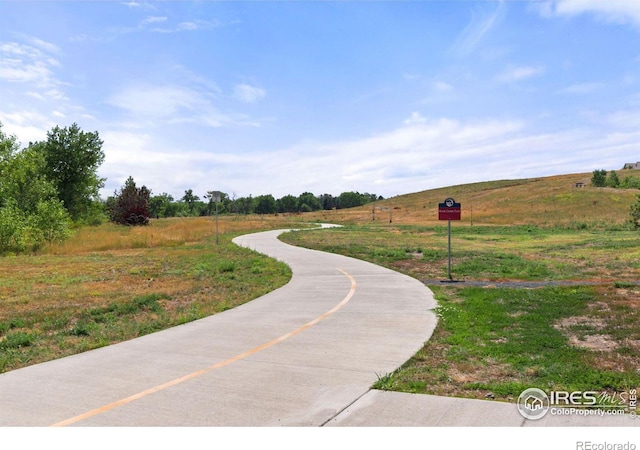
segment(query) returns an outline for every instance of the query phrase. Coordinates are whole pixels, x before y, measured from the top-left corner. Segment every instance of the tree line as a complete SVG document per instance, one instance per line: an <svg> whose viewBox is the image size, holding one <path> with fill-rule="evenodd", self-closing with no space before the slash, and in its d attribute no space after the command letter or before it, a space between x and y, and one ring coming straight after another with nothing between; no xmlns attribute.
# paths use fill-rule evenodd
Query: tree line
<svg viewBox="0 0 640 450"><path fill-rule="evenodd" d="M621 179L617 172L613 170L609 172L605 170L601 169L592 171L591 185L595 187L607 187L623 189L640 189L640 178L628 175Z"/></svg>
<svg viewBox="0 0 640 450"><path fill-rule="evenodd" d="M68 239L74 226L97 225L107 220L126 225L147 225L150 218L178 217L212 215L216 208L220 214L261 214L294 213L355 207L383 198L370 193L344 192L337 196L326 194L318 196L306 191L298 196L288 195L276 200L271 194L236 198L236 194L221 193L219 202L214 202L214 191L206 192L201 198L189 188L179 200L166 193L155 195L146 186L138 187L131 176L121 188L105 200L100 198L99 192L107 179L98 177L97 172L105 158L98 131L84 132L76 123L64 128L56 126L48 132L46 140L30 143L22 149L15 136L6 134L0 121L0 254L36 250L43 244Z"/></svg>
<svg viewBox="0 0 640 450"><path fill-rule="evenodd" d="M270 194L256 196L238 197L234 194L220 192L220 202L214 202L213 191L209 191L201 197L194 194L192 189L185 191L184 196L176 200L173 196L166 193L155 195L150 195L148 201L149 216L156 218L187 216L208 216L215 213L216 205L218 214L278 214L297 213L348 208L360 206L383 198L374 194L354 192L344 192L337 196L329 194L316 195L309 192L305 192L297 196L287 195L277 199ZM117 197L113 197L107 202L114 202ZM128 181L135 184L133 180Z"/></svg>
<svg viewBox="0 0 640 450"><path fill-rule="evenodd" d="M99 191L105 180L97 177L97 170L104 160L101 141L97 132L84 132L76 124L63 128L57 126L48 132L46 140L28 144L27 148L21 149L16 137L5 134L0 123L0 253L17 252L38 248L44 243L67 239L71 234L71 227L75 224L99 223L104 217L104 209L99 197Z"/></svg>
<svg viewBox="0 0 640 450"><path fill-rule="evenodd" d="M239 197L222 192L208 191L202 198L195 194L192 189L185 190L183 196L176 200L172 195L165 193L154 195L146 186L138 187L134 179L129 177L122 188L106 199L105 207L111 221L126 225L147 225L150 218L161 218L199 216L211 216L216 212L220 214L283 214L349 208L363 205L383 198L374 194L354 192L344 192L335 198L331 193L317 196L309 192L304 192L298 196L286 195L278 199L270 194L257 196Z"/></svg>

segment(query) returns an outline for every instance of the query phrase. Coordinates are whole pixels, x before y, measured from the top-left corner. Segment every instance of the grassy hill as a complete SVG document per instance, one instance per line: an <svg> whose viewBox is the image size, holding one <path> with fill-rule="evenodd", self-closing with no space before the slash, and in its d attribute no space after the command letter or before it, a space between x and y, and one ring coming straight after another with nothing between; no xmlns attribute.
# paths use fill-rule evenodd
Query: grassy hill
<svg viewBox="0 0 640 450"><path fill-rule="evenodd" d="M318 220L352 223L372 222L375 206L375 221L391 221L395 224L438 224L438 204L450 196L462 204L462 219L459 224L490 225L522 225L557 226L573 228L595 227L604 228L615 228L624 226L629 217L629 208L640 192L636 189L595 188L590 185L591 172L535 178L482 182L429 190L395 197L357 208L317 213ZM585 187L575 187L578 182L585 183Z"/></svg>

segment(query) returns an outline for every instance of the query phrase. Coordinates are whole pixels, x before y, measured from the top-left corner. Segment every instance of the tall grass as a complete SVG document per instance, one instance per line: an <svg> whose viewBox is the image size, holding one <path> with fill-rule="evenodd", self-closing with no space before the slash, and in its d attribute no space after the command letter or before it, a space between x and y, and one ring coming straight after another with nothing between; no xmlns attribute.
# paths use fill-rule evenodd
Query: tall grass
<svg viewBox="0 0 640 450"><path fill-rule="evenodd" d="M65 243L45 247L37 254L2 258L0 266L0 372L106 345L193 320L231 308L264 294L286 283L291 275L286 265L231 243L231 238L239 234L267 229L293 227L288 218L271 216L246 218L224 217L219 220L219 246L215 242L215 223L213 218L191 218L154 220L148 227L128 227L109 224L78 229L73 237Z"/></svg>

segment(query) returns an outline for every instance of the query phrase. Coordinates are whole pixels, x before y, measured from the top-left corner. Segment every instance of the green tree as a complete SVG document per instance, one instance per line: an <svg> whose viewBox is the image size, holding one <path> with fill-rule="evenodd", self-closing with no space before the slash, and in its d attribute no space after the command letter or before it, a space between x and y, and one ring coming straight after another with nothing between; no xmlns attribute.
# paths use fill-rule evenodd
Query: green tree
<svg viewBox="0 0 640 450"><path fill-rule="evenodd" d="M616 171L611 171L608 176L606 183L607 187L618 188L620 185L620 180Z"/></svg>
<svg viewBox="0 0 640 450"><path fill-rule="evenodd" d="M304 212L312 211L316 211L321 209L320 200L313 194L309 192L305 192L298 197L298 207L299 211L306 211Z"/></svg>
<svg viewBox="0 0 640 450"><path fill-rule="evenodd" d="M620 187L626 189L640 189L640 179L636 177L630 176L626 176L622 181L620 184Z"/></svg>
<svg viewBox="0 0 640 450"><path fill-rule="evenodd" d="M21 252L25 250L28 244L28 223L23 212L13 205L9 204L0 208L0 252Z"/></svg>
<svg viewBox="0 0 640 450"><path fill-rule="evenodd" d="M114 199L108 203L110 204L109 212L110 220L118 224L134 226L137 225L148 225L150 216L149 205L151 191L144 186L138 188L131 175L126 181L119 193L115 193Z"/></svg>
<svg viewBox="0 0 640 450"><path fill-rule="evenodd" d="M338 200L338 204L340 208L350 208L360 206L365 204L366 200L364 196L357 192L344 192L339 195Z"/></svg>
<svg viewBox="0 0 640 450"><path fill-rule="evenodd" d="M172 207L172 203L174 202L174 198L170 195L166 193L162 193L162 194L151 197L149 203L149 208L150 216L158 218L161 217L173 217L175 214L175 207Z"/></svg>
<svg viewBox="0 0 640 450"><path fill-rule="evenodd" d="M255 202L251 195L248 197L240 197L234 201L236 212L246 215L254 212L254 206Z"/></svg>
<svg viewBox="0 0 640 450"><path fill-rule="evenodd" d="M5 135L0 122L0 252L22 252L29 248L36 249L43 243L66 239L71 235L71 225L69 215L57 198L57 192L53 184L45 175L45 164L43 155L31 147L20 151L15 137Z"/></svg>
<svg viewBox="0 0 640 450"><path fill-rule="evenodd" d="M630 210L630 214L629 221L633 228L636 230L640 229L640 194L637 194L636 202L631 205Z"/></svg>
<svg viewBox="0 0 640 450"><path fill-rule="evenodd" d="M99 201L99 189L103 187L105 179L98 177L97 172L105 157L102 147L103 142L99 137L98 132L83 132L75 122L69 127L61 128L57 126L47 133L47 142L40 142L30 145L44 156L45 166L45 176L54 183L59 199L75 221L86 219L93 203Z"/></svg>
<svg viewBox="0 0 640 450"><path fill-rule="evenodd" d="M42 241L49 243L63 241L71 236L71 220L68 213L59 200L55 199L37 202L36 213L32 217L32 227L36 230L35 243L38 244Z"/></svg>
<svg viewBox="0 0 640 450"><path fill-rule="evenodd" d="M200 200L198 196L193 194L193 193L192 189L189 189L185 191L185 195L180 199L188 205L188 207L190 215L193 215L196 202Z"/></svg>
<svg viewBox="0 0 640 450"><path fill-rule="evenodd" d="M277 203L278 203L278 211L281 213L290 213L297 212L298 208L298 198L292 195L286 195L279 199Z"/></svg>
<svg viewBox="0 0 640 450"><path fill-rule="evenodd" d="M592 174L592 177L591 182L594 187L605 187L607 182L607 171L605 170L594 170Z"/></svg>
<svg viewBox="0 0 640 450"><path fill-rule="evenodd" d="M322 209L327 210L331 210L335 208L336 208L336 199L330 194L324 194L319 197L319 198L321 206Z"/></svg>
<svg viewBox="0 0 640 450"><path fill-rule="evenodd" d="M272 214L277 212L277 206L275 198L270 194L266 195L262 195L255 198L255 212L259 214Z"/></svg>

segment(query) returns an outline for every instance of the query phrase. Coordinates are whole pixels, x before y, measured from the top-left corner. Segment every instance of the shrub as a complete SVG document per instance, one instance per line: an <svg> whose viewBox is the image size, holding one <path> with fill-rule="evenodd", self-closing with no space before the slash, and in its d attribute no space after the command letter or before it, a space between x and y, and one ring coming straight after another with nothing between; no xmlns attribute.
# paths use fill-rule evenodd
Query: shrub
<svg viewBox="0 0 640 450"><path fill-rule="evenodd" d="M139 225L148 225L150 216L149 205L151 191L144 186L138 189L131 175L125 183L119 194L115 193L115 198L111 199L108 204L110 220L119 224L132 226Z"/></svg>

